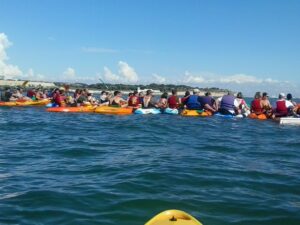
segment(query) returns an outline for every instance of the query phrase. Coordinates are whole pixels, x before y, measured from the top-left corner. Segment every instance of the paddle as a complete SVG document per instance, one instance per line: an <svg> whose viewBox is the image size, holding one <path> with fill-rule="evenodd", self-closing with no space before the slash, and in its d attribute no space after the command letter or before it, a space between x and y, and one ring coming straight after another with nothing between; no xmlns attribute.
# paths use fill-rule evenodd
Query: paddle
<svg viewBox="0 0 300 225"><path fill-rule="evenodd" d="M99 79L104 86L105 86L108 91L109 88L108 87L100 77Z"/></svg>

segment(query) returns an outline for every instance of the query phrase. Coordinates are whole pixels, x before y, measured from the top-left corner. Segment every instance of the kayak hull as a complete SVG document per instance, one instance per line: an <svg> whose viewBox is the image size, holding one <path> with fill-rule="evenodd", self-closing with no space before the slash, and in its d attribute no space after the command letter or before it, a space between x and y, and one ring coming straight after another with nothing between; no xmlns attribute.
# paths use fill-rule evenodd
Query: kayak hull
<svg viewBox="0 0 300 225"><path fill-rule="evenodd" d="M184 109L181 114L182 116L186 116L189 117L189 116L193 117L197 116L204 117L212 116L213 115L212 113L208 111L198 110L192 110Z"/></svg>
<svg viewBox="0 0 300 225"><path fill-rule="evenodd" d="M101 107L97 107L94 112L97 113L101 114L114 115L129 115L133 113L133 108L127 108L115 107L103 106L99 106Z"/></svg>
<svg viewBox="0 0 300 225"><path fill-rule="evenodd" d="M136 114L161 114L161 110L160 109L152 108L147 109L143 108L138 108L140 109L137 109L133 112Z"/></svg>
<svg viewBox="0 0 300 225"><path fill-rule="evenodd" d="M258 114L252 113L248 116L248 117L252 119L264 120L268 119L266 115L264 114L256 115Z"/></svg>
<svg viewBox="0 0 300 225"><path fill-rule="evenodd" d="M69 113L67 112L72 113L85 113L94 112L94 108L90 106L83 106L79 107L57 107L47 108L46 112L60 112Z"/></svg>
<svg viewBox="0 0 300 225"><path fill-rule="evenodd" d="M280 117L279 123L282 125L300 125L300 118L286 117L282 117L281 119Z"/></svg>
<svg viewBox="0 0 300 225"><path fill-rule="evenodd" d="M238 118L244 118L244 116L242 115L231 115L229 114L227 115L219 113L215 113L217 114L213 114L216 116L229 119Z"/></svg>
<svg viewBox="0 0 300 225"><path fill-rule="evenodd" d="M179 113L178 109L176 109L166 108L163 113L166 114L174 115L178 115Z"/></svg>
<svg viewBox="0 0 300 225"><path fill-rule="evenodd" d="M0 102L0 106L22 106L20 107L25 106L44 106L51 102L50 101L49 99L45 99L43 100L34 101L30 101L18 102L19 101L13 102Z"/></svg>
<svg viewBox="0 0 300 225"><path fill-rule="evenodd" d="M187 213L183 212L185 211L175 210L167 210L157 215L147 222L145 225L203 225L197 219Z"/></svg>

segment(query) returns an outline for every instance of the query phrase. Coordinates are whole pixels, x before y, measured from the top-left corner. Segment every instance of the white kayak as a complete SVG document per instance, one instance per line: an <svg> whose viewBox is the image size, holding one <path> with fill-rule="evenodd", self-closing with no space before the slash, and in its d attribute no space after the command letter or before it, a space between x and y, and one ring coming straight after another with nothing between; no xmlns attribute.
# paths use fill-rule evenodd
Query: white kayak
<svg viewBox="0 0 300 225"><path fill-rule="evenodd" d="M141 108L137 109L133 112L136 114L161 114L161 110L160 109L152 108Z"/></svg>
<svg viewBox="0 0 300 225"><path fill-rule="evenodd" d="M174 115L178 115L179 113L178 109L176 109L166 108L163 113L168 114Z"/></svg>
<svg viewBox="0 0 300 225"><path fill-rule="evenodd" d="M279 123L282 125L300 125L300 118L290 117L282 117L281 119L280 117Z"/></svg>

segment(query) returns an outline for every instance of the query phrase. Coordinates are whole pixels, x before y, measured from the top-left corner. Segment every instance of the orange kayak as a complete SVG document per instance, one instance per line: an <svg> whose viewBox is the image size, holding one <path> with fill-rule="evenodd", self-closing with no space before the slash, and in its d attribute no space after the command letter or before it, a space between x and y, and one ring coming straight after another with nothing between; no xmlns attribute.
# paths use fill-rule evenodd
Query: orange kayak
<svg viewBox="0 0 300 225"><path fill-rule="evenodd" d="M78 107L57 107L47 108L47 112L66 112L77 113L81 113L94 112L94 107L92 106L82 106Z"/></svg>
<svg viewBox="0 0 300 225"><path fill-rule="evenodd" d="M252 119L265 120L267 119L267 116L264 114L260 114L258 115L254 113L251 113L248 117Z"/></svg>
<svg viewBox="0 0 300 225"><path fill-rule="evenodd" d="M128 115L133 113L133 108L126 108L116 107L104 106L100 106L95 109L95 113L105 114L114 115Z"/></svg>

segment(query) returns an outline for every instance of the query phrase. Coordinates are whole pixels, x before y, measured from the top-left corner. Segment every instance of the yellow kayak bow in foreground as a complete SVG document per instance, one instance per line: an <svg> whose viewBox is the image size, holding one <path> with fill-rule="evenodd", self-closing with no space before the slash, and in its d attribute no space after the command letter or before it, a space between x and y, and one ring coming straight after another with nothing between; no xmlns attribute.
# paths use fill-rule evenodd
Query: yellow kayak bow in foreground
<svg viewBox="0 0 300 225"><path fill-rule="evenodd" d="M175 210L168 210L158 214L145 224L146 225L203 225L199 221L192 216L187 213L183 212L185 211Z"/></svg>

